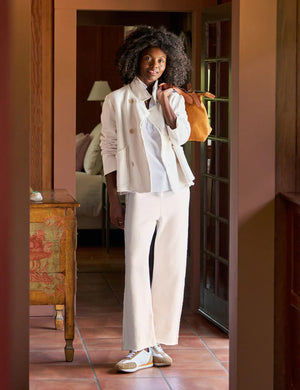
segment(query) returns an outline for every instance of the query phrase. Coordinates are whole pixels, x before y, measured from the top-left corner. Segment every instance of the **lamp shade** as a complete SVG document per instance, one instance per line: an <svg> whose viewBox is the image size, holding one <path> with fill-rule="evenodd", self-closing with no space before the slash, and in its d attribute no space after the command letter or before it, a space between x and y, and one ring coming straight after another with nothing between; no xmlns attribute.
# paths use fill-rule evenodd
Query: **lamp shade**
<svg viewBox="0 0 300 390"><path fill-rule="evenodd" d="M107 81L95 81L89 95L87 99L89 101L102 101L106 98L104 97L111 92L111 90Z"/></svg>

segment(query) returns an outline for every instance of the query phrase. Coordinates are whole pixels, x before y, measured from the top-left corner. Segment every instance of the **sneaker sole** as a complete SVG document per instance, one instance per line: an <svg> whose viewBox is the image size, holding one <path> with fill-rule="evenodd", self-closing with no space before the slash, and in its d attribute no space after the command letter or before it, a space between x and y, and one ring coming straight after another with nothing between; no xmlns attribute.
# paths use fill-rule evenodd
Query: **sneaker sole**
<svg viewBox="0 0 300 390"><path fill-rule="evenodd" d="M153 363L155 367L156 366L158 367L165 366L171 366L172 363Z"/></svg>
<svg viewBox="0 0 300 390"><path fill-rule="evenodd" d="M126 369L118 368L118 371L123 372L130 373L143 369L153 367L153 363L151 362L152 363L148 363L137 367L133 369Z"/></svg>

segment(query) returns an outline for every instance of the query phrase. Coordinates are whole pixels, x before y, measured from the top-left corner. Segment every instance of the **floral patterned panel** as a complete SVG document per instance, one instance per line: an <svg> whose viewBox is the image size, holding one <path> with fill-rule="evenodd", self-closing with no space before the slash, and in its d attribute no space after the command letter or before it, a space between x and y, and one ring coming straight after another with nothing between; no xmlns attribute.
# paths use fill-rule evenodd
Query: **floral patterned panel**
<svg viewBox="0 0 300 390"><path fill-rule="evenodd" d="M64 241L66 228L66 223L65 218L46 218L44 223L30 223L30 291L39 291L49 296L64 294L64 264L59 264L61 245L64 245Z"/></svg>

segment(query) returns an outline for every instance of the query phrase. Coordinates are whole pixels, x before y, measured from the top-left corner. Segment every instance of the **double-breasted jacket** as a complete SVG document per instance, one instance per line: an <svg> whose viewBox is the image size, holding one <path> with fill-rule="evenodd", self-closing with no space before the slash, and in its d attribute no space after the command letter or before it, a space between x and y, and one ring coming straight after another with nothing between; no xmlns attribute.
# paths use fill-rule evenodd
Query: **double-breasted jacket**
<svg viewBox="0 0 300 390"><path fill-rule="evenodd" d="M102 124L101 141L100 141L103 163L104 175L117 170L117 192L151 192L150 172L148 163L142 131L143 121L148 119L160 134L161 146L161 159L166 169L171 189L175 191L184 186L192 185L194 178L185 156L182 146L188 140L190 133L190 126L188 121L183 97L174 91L169 97L171 106L177 117L176 129L172 129L166 125L163 115L161 106L156 97L157 81L153 89L153 95L155 103L150 109L146 108L145 101L151 97L144 84L136 77L131 83L113 92L106 96L103 106L101 120Z"/></svg>

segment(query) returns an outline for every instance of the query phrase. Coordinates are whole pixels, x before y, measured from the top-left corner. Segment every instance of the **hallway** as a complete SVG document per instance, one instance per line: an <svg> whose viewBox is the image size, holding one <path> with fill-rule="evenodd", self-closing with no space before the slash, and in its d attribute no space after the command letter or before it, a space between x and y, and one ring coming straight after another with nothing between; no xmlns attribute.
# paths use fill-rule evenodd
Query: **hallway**
<svg viewBox="0 0 300 390"><path fill-rule="evenodd" d="M30 317L30 390L179 390L228 390L229 338L198 314L191 314L188 308L188 297L186 295L180 331L179 345L164 348L173 357L173 366L161 368L154 367L129 374L116 373L113 365L127 354L121 350L122 324L122 302L124 282L124 261L122 248L111 248L109 255L102 247L79 247L77 251L78 272L77 295L77 311L75 327L74 360L71 364L64 361L64 332L54 330L54 319L50 317Z"/></svg>

